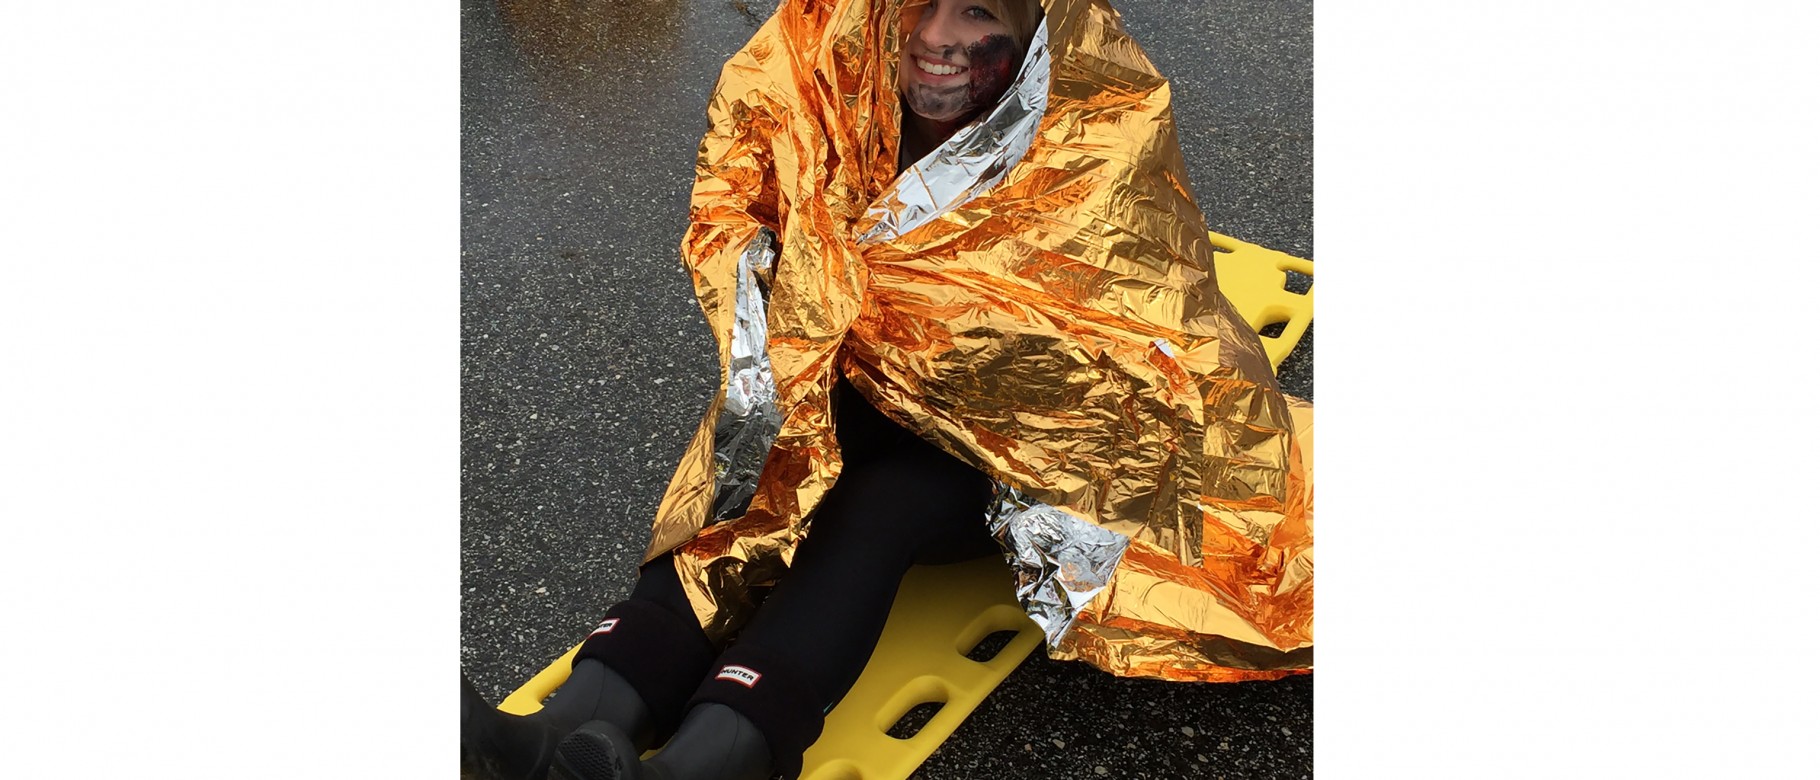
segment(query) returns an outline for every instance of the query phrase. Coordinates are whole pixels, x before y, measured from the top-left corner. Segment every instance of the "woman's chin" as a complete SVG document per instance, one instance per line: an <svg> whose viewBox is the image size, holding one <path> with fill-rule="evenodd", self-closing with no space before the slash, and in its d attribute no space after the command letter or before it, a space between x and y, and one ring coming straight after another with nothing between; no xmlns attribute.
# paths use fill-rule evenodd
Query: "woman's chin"
<svg viewBox="0 0 1820 780"><path fill-rule="evenodd" d="M971 118L972 114L963 112L944 115L932 115L917 113L916 116L923 121L935 126L958 126Z"/></svg>
<svg viewBox="0 0 1820 780"><path fill-rule="evenodd" d="M939 126L952 126L961 124L981 113L976 107L965 106L952 110L930 110L926 108L919 108L916 101L907 98L903 101L907 114L912 115L923 122Z"/></svg>

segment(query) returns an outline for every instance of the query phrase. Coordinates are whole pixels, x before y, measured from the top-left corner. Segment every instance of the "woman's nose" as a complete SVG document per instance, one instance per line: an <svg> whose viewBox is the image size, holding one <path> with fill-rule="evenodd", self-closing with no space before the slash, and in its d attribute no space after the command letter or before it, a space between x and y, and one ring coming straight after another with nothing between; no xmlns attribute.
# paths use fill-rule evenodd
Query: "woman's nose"
<svg viewBox="0 0 1820 780"><path fill-rule="evenodd" d="M943 51L960 43L955 32L954 20L946 8L926 7L917 27L918 38L928 48L935 51Z"/></svg>

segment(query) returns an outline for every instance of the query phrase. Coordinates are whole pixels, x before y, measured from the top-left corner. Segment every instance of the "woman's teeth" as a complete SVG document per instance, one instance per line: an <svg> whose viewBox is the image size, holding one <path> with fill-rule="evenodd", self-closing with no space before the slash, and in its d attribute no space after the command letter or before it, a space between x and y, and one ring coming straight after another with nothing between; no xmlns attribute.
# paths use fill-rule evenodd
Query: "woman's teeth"
<svg viewBox="0 0 1820 780"><path fill-rule="evenodd" d="M958 66L942 65L932 64L920 59L916 59L916 65L923 71L935 75L953 75L959 73L966 69Z"/></svg>

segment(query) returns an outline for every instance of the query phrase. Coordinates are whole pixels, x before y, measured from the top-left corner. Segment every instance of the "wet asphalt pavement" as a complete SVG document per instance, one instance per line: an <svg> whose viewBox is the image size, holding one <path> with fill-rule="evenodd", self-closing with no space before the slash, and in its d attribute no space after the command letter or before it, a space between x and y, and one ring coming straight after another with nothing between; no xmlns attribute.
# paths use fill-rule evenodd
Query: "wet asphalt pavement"
<svg viewBox="0 0 1820 780"><path fill-rule="evenodd" d="M677 256L706 99L721 65L775 7L769 0L464 0L462 4L462 667L482 692L497 701L580 638L609 604L628 593L662 489L717 384L714 347ZM1267 683L1188 685L1116 678L1082 664L1050 662L1039 651L1024 663L914 776L921 778L1025 777L1299 778L1313 773L1313 677ZM1115 0L1127 26L1174 87L1175 111L1192 186L1213 230L1312 259L1312 36L1310 0L1219 0L1189 3ZM1312 330L1282 371L1286 390L1312 398Z"/></svg>

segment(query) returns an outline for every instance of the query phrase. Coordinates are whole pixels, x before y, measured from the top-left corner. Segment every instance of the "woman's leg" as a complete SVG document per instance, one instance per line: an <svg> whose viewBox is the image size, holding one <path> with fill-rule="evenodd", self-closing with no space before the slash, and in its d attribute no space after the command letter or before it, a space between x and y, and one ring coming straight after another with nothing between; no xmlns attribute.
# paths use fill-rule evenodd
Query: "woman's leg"
<svg viewBox="0 0 1820 780"><path fill-rule="evenodd" d="M801 754L820 736L824 716L858 679L881 633L901 579L912 564L934 553L964 549L983 554L996 549L986 530L985 515L993 490L988 477L890 422L848 388L844 388L838 426L846 467L817 510L789 571L725 652L719 657L689 703L692 708L677 742L688 736L697 709L718 704L738 714L762 733L775 769L790 778L800 771ZM678 777L693 777L683 766L717 750L698 747L673 752L676 742L651 762L664 764ZM721 728L720 739L735 741Z"/></svg>
<svg viewBox="0 0 1820 780"><path fill-rule="evenodd" d="M600 663L629 683L648 712L648 719L636 731L619 726L641 747L660 742L676 731L691 693L699 684L717 654L697 620L682 587L671 556L666 554L643 567L630 597L610 608L597 628L584 641L575 658L575 670L588 660Z"/></svg>
<svg viewBox="0 0 1820 780"><path fill-rule="evenodd" d="M881 632L902 579L912 564L933 550L951 547L971 533L989 543L984 516L993 490L988 478L930 445L917 442L920 448L877 460L843 474L817 513L789 571L740 634L734 648L766 648L801 665L824 706L833 705L858 678Z"/></svg>
<svg viewBox="0 0 1820 780"><path fill-rule="evenodd" d="M584 642L573 663L570 676L536 714L520 718L493 709L463 678L462 757L464 777L499 778L543 778L561 739L585 722L599 720L614 724L640 752L675 731L687 701L714 659L714 651L695 619L669 556L664 556L643 567L631 597L609 609L606 618Z"/></svg>

